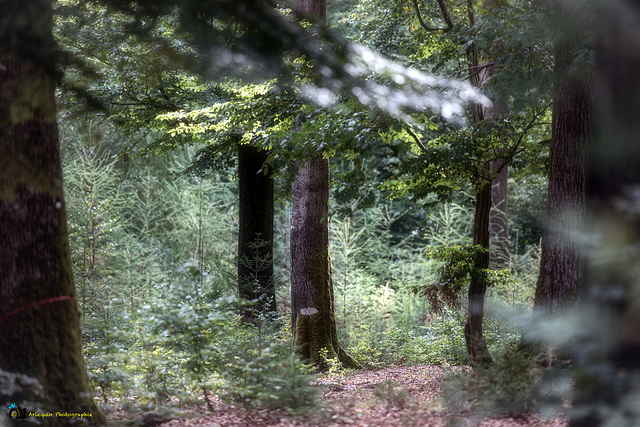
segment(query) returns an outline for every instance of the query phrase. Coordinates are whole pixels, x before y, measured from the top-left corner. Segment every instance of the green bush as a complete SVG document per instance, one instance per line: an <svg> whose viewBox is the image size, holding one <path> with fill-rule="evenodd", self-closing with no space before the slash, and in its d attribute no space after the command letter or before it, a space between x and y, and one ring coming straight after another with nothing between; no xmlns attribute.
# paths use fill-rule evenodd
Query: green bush
<svg viewBox="0 0 640 427"><path fill-rule="evenodd" d="M447 376L441 385L442 395L450 407L459 411L469 411L479 418L483 417L526 413L538 409L541 403L548 403L552 394L556 393L557 383L542 381L549 371L542 367L541 359L523 351L507 351L491 365L484 368L480 368L468 373L453 373Z"/></svg>
<svg viewBox="0 0 640 427"><path fill-rule="evenodd" d="M403 327L390 327L386 329L375 330L370 327L363 329L349 341L348 350L353 357L364 366L368 368L382 368L390 365L409 364L458 365L466 362L466 354L463 331L464 325L464 319L460 313L452 310L446 310L441 316L434 317L430 324L419 329Z"/></svg>
<svg viewBox="0 0 640 427"><path fill-rule="evenodd" d="M283 357L268 347L259 355L253 356L246 352L238 351L223 372L223 376L226 380L224 392L220 395L223 399L252 408L257 407L275 409L281 409L293 414L306 413L317 405L317 389L310 385L310 367L305 365L293 354Z"/></svg>
<svg viewBox="0 0 640 427"><path fill-rule="evenodd" d="M111 396L140 405L163 405L175 396L182 402L189 402L199 397L210 403L209 394L214 393L225 400L251 407L279 408L295 413L304 412L316 404L315 388L311 387L307 367L292 353L288 337L290 333L285 319L258 319L257 325L243 323L236 313L239 302L235 298L219 299L212 302L197 302L195 297L189 298L189 283L171 289L173 294L150 305L143 306L134 317L122 320L130 323L115 336L112 332L109 344L87 346L85 350L90 379L105 403Z"/></svg>
<svg viewBox="0 0 640 427"><path fill-rule="evenodd" d="M416 328L392 326L377 329L373 326L362 327L357 333L352 333L346 342L346 346L351 355L364 366L371 369L377 369L400 364L460 365L469 363L464 338L465 311L443 308L442 314L430 316L427 325ZM485 336L491 352L498 354L516 346L520 336L519 332L510 320L496 316L485 319Z"/></svg>

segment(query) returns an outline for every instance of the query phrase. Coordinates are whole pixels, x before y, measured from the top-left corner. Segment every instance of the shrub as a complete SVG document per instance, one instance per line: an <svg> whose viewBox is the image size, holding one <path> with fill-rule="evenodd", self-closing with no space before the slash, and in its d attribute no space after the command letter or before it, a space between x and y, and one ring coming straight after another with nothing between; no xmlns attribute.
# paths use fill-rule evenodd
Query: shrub
<svg viewBox="0 0 640 427"><path fill-rule="evenodd" d="M258 318L255 325L242 322L236 313L238 302L235 298L219 299L209 303L195 301L186 294L176 298L167 298L142 307L135 318L123 319L129 326L109 335L110 343L100 345L88 345L85 349L90 379L105 403L111 397L119 397L121 401L135 401L136 405L165 405L171 397L178 397L182 403L202 396L212 409L209 394L215 391L222 399L251 407L279 408L295 413L304 412L315 405L315 389L309 385L308 368L294 356L290 348L288 324L284 319Z"/></svg>
<svg viewBox="0 0 640 427"><path fill-rule="evenodd" d="M375 387L372 394L384 403L387 412L393 408L404 409L410 391L405 387L399 387L395 381L391 380L386 380Z"/></svg>
<svg viewBox="0 0 640 427"><path fill-rule="evenodd" d="M478 417L518 414L524 413L539 409L540 403L549 401L559 384L543 381L545 374L550 372L542 367L541 360L525 351L506 351L502 357L486 368L477 369L469 373L454 373L447 376L441 384L442 394L449 406L458 411L471 411Z"/></svg>

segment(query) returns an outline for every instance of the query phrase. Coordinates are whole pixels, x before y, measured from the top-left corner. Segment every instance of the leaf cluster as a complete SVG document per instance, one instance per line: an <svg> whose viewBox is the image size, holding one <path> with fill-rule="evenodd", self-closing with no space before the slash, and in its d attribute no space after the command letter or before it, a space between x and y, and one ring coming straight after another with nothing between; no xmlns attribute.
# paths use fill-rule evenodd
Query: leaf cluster
<svg viewBox="0 0 640 427"><path fill-rule="evenodd" d="M437 314L442 312L445 305L454 308L459 308L462 292L471 278L484 281L490 286L509 280L510 274L508 270L477 269L475 261L477 257L487 253L488 249L478 245L468 245L430 247L426 251L429 257L442 263L435 273L435 281L424 288L423 292L427 296L433 312Z"/></svg>
<svg viewBox="0 0 640 427"><path fill-rule="evenodd" d="M384 183L381 188L391 191L391 197L408 197L413 200L423 200L426 207L451 201L454 194L471 186L472 191L477 192L495 177L491 167L492 162L501 162L503 167L513 164L525 165L526 161L521 159L535 159L541 156L540 145L545 146L544 142L532 141L531 135L540 135L536 128L548 129L548 124L544 120L547 108L539 110L530 110L522 114L514 114L483 120L472 127L462 128L445 128L439 136L426 142L423 136L407 129L404 139L413 142L414 156L403 163L402 173L398 179ZM438 129L437 125L431 124L432 128Z"/></svg>

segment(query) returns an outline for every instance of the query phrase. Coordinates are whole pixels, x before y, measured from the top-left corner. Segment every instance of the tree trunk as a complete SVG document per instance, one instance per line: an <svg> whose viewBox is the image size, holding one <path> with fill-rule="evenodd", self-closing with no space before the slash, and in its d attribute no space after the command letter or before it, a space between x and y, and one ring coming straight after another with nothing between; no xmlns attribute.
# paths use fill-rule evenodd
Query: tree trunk
<svg viewBox="0 0 640 427"><path fill-rule="evenodd" d="M475 273L471 277L468 294L468 309L465 327L465 339L467 349L472 365L485 365L492 362L483 333L484 302L487 285L487 278L483 271L489 268L489 252L484 253L477 253L474 264ZM491 208L491 185L488 183L476 193L476 202L474 218L474 245L479 245L488 250L489 246L489 219Z"/></svg>
<svg viewBox="0 0 640 427"><path fill-rule="evenodd" d="M474 262L474 272L469 283L467 316L464 331L467 350L471 364L475 366L480 366L493 363L483 333L484 304L487 285L487 278L484 270L489 269L490 231L490 218L492 203L492 186L490 182L485 182L482 188L476 189L476 202L474 216L473 244L478 245L487 250L487 253L477 253ZM480 63L479 59L480 51L468 51L468 69L471 84L477 87L481 87L484 81L488 79L492 71L492 67L486 67L482 73L478 72ZM472 111L473 120L477 124L485 120L485 114L492 117L496 112L493 108L485 111L481 105L474 105ZM475 25L475 17L474 2L470 0L467 4L467 9L470 27ZM478 165L480 179L487 176L486 165ZM503 104L496 102L495 108L500 108Z"/></svg>
<svg viewBox="0 0 640 427"><path fill-rule="evenodd" d="M592 87L591 76L588 71L582 71L583 75L572 74L569 70L576 51L576 43L561 42L555 49L555 66L556 80L553 96L553 112L547 211L546 223L543 232L541 261L534 302L534 315L554 314L575 304L582 280L582 261L577 245L579 236L582 232L585 203L586 179L586 147L591 135L592 109Z"/></svg>
<svg viewBox="0 0 640 427"><path fill-rule="evenodd" d="M244 299L256 301L256 305L243 311L243 318L248 321L253 321L257 315L276 311L276 303L275 286L273 272L273 225L274 203L274 187L273 180L270 176L263 173L262 169L267 159L267 152L249 145L240 145L238 149L239 201L238 279L239 296Z"/></svg>
<svg viewBox="0 0 640 427"><path fill-rule="evenodd" d="M329 236L328 225L330 180L328 159L318 156L308 159L299 169L292 185L291 200L292 205L290 245L291 255L291 278L292 324L295 351L303 357L322 368L327 368L320 356L320 350L326 350L328 359L338 359L345 367L362 368L359 364L341 348L338 341L334 305L334 297L329 250ZM322 19L326 18L326 0L296 0L296 11Z"/></svg>
<svg viewBox="0 0 640 427"><path fill-rule="evenodd" d="M493 172L497 174L493 180L491 186L491 193L492 205L490 217L490 255L489 264L490 268L497 270L508 269L510 264L508 215L508 167L503 165L504 162L500 160L492 163ZM498 172L499 167L503 168Z"/></svg>
<svg viewBox="0 0 640 427"><path fill-rule="evenodd" d="M360 367L338 344L334 306L334 298L329 251L329 234L328 225L329 203L329 163L327 159L317 158L308 160L299 169L292 185L291 236L291 278L292 326L295 349L304 359L322 367L325 363L320 357L320 351L326 349L328 359L338 358L346 367Z"/></svg>
<svg viewBox="0 0 640 427"><path fill-rule="evenodd" d="M595 15L596 51L594 138L589 150L586 228L589 238L582 247L585 253L584 290L581 294L578 313L582 314L579 333L580 340L574 349L577 362L575 380L575 391L569 425L573 427L611 425L640 426L638 407L640 368L640 283L638 279L638 249L640 245L640 186L640 85L637 78L640 73L640 41L636 35L640 24L640 7L636 1L598 1Z"/></svg>
<svg viewBox="0 0 640 427"><path fill-rule="evenodd" d="M326 18L327 0L295 0L296 4L295 7L295 11L306 15L311 16L324 21Z"/></svg>
<svg viewBox="0 0 640 427"><path fill-rule="evenodd" d="M13 26L0 28L3 48L0 71L0 179L0 302L0 370L29 376L38 380L44 390L39 397L32 387L13 390L8 398L29 411L37 408L27 406L38 404L43 411L90 413L89 421L93 424L105 424L105 418L92 400L82 353L78 310L76 305L62 184L62 176L56 119L54 65L54 44L52 34L52 1L10 2L11 6L3 5L8 16L13 16ZM44 425L63 425L70 423L70 418L52 417L43 419Z"/></svg>

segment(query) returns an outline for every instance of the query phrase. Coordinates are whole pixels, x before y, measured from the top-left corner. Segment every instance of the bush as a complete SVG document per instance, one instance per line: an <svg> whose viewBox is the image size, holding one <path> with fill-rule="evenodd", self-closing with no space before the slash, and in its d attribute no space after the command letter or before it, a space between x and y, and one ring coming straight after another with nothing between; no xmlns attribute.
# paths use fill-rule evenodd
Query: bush
<svg viewBox="0 0 640 427"><path fill-rule="evenodd" d="M504 353L502 357L486 368L480 368L468 373L454 373L447 376L441 384L442 395L450 407L459 411L469 411L479 418L489 416L510 415L530 412L541 408L540 403L548 403L558 390L561 385L557 383L542 381L550 371L543 368L540 358L536 357L525 351L509 351ZM548 410L548 406L542 409Z"/></svg>
<svg viewBox="0 0 640 427"><path fill-rule="evenodd" d="M348 346L348 351L359 363L368 368L382 368L389 365L410 364L455 365L465 363L467 358L464 343L464 319L459 312L446 309L442 316L434 317L430 324L417 330L405 327L391 327L380 330L374 330L370 327L364 329L351 339L356 342Z"/></svg>
<svg viewBox="0 0 640 427"><path fill-rule="evenodd" d="M283 357L267 348L266 352L256 357L244 352L239 352L227 366L222 375L226 380L225 389L221 396L225 400L243 405L250 408L258 407L262 408L281 409L293 414L304 414L317 405L317 389L310 385L310 374L311 367L304 365L293 353Z"/></svg>
<svg viewBox="0 0 640 427"><path fill-rule="evenodd" d="M211 392L218 394L222 399L250 407L280 408L298 414L315 405L315 389L309 385L308 369L290 350L288 323L282 319L258 319L256 325L243 323L236 313L239 302L235 298L221 299L209 303L195 301L187 305L183 301L194 301L183 294L179 299L167 298L141 308L136 317L123 319L122 323L129 322L129 326L109 335L109 344L89 344L85 349L90 379L105 403L112 397L118 397L122 404L163 405L172 397L178 397L181 402L189 402L200 396L212 407L209 398Z"/></svg>

